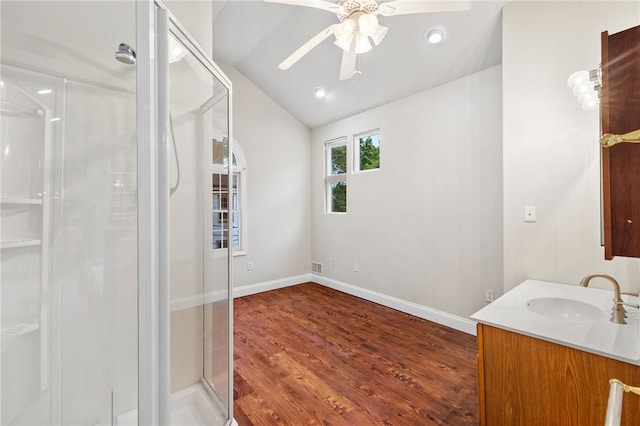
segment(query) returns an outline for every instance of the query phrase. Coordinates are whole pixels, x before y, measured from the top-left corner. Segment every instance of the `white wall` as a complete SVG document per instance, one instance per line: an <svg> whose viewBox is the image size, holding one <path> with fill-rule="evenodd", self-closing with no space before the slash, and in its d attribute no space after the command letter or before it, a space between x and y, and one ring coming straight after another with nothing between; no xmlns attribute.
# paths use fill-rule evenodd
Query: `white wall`
<svg viewBox="0 0 640 426"><path fill-rule="evenodd" d="M246 255L234 257L234 285L237 287L284 279L310 273L310 217L309 130L231 66L222 65L222 69L233 83L233 129L234 141L240 145L246 157L247 205L247 240ZM254 268L251 272L247 270L247 261L253 262Z"/></svg>
<svg viewBox="0 0 640 426"><path fill-rule="evenodd" d="M640 2L513 2L506 5L503 15L504 193L504 291L508 290L527 278L576 283L586 274L600 271L612 274L619 280L622 288L639 291L640 260L617 258L612 261L604 261L604 251L600 244L600 195L599 122L598 113L583 111L565 83L573 71L594 69L600 62L600 32L606 30L612 33L637 25L640 21ZM523 205L535 205L537 209L537 223L523 223Z"/></svg>
<svg viewBox="0 0 640 426"><path fill-rule="evenodd" d="M311 152L312 194L312 259L323 263L325 276L337 281L465 318L484 305L484 288L499 289L502 285L502 201L501 68L497 66L395 102L313 130ZM381 170L348 176L348 212L345 216L324 214L324 141L347 135L349 142L354 134L376 128L381 130ZM359 272L354 272L354 262L359 263Z"/></svg>

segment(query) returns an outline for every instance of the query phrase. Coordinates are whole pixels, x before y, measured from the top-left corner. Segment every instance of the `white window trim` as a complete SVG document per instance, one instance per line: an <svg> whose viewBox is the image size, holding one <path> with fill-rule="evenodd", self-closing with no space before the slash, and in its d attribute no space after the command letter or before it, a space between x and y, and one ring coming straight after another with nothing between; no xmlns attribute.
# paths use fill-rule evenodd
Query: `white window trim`
<svg viewBox="0 0 640 426"><path fill-rule="evenodd" d="M366 173L379 171L382 168L380 167L373 169L364 170L360 170L360 150L359 141L361 138L365 138L369 136L378 135L380 136L380 140L382 140L382 135L379 128L368 131L355 134L353 136L352 150L353 150L352 174Z"/></svg>
<svg viewBox="0 0 640 426"><path fill-rule="evenodd" d="M324 199L325 205L325 209L324 207L325 214L338 215L344 215L348 212L335 212L331 211L331 191L329 188L332 183L340 182L344 181L347 184L347 177L350 172L350 162L349 160L350 152L346 136L342 136L325 142L325 165L324 169L325 181L324 187L325 195ZM337 174L331 174L331 149L340 146L345 146L347 155L346 164L347 169L345 173Z"/></svg>

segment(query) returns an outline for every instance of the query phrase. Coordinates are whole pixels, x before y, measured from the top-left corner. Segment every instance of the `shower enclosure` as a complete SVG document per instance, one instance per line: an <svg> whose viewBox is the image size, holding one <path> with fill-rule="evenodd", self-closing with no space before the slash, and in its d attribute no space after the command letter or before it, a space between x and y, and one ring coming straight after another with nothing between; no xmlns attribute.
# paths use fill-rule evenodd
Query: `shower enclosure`
<svg viewBox="0 0 640 426"><path fill-rule="evenodd" d="M144 0L110 1L0 1L0 206L1 210L0 233L0 425L232 425L231 263L227 212L233 193L226 174L219 174L219 165L227 166L229 157L231 85L229 81L162 3ZM119 50L121 43L130 49L126 58Z"/></svg>

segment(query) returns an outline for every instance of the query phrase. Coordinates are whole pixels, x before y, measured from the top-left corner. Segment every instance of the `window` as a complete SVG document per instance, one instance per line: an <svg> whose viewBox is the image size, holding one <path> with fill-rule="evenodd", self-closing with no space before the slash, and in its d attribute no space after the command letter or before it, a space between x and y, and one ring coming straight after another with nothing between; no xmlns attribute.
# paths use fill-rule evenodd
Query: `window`
<svg viewBox="0 0 640 426"><path fill-rule="evenodd" d="M213 202L212 209L212 223L213 249L221 249L227 247L228 217L228 175L220 173L214 173L212 176L212 198Z"/></svg>
<svg viewBox="0 0 640 426"><path fill-rule="evenodd" d="M380 169L380 134L379 130L368 132L354 136L354 172Z"/></svg>
<svg viewBox="0 0 640 426"><path fill-rule="evenodd" d="M347 209L347 152L346 137L341 138L326 142L326 193L327 197L326 204L326 210L330 213L346 213Z"/></svg>
<svg viewBox="0 0 640 426"><path fill-rule="evenodd" d="M244 254L245 247L244 212L245 198L246 194L242 151L237 143L233 143L233 151L231 156L232 172L230 177L227 173L228 167L228 159L221 154L226 149L222 145L227 143L225 138L222 142L214 140L214 160L212 178L212 223L213 249L226 249L229 229L229 216L231 220L231 241L234 255ZM228 184L231 179L231 185Z"/></svg>

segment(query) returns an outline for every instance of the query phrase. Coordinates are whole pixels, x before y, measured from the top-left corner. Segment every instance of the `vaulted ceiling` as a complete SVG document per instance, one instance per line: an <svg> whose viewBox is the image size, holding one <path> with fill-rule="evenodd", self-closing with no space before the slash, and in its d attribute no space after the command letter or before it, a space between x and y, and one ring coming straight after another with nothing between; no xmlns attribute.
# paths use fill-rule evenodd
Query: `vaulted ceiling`
<svg viewBox="0 0 640 426"><path fill-rule="evenodd" d="M390 29L382 42L367 53L359 55L357 69L362 73L347 80L339 80L342 50L333 43L333 37L327 39L312 50L288 70L280 70L277 65L312 37L328 26L339 22L335 14L320 9L250 0L215 0L214 5L213 42L213 56L216 61L233 66L309 128L313 128L445 83L475 72L501 63L502 34L501 29L501 10L506 1L473 0L470 10L466 11L379 17L380 23ZM432 45L425 42L424 33L435 26L445 27L447 37L443 43ZM312 90L319 85L329 91L325 98L317 99Z"/></svg>

